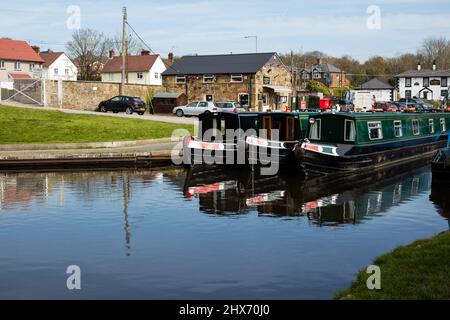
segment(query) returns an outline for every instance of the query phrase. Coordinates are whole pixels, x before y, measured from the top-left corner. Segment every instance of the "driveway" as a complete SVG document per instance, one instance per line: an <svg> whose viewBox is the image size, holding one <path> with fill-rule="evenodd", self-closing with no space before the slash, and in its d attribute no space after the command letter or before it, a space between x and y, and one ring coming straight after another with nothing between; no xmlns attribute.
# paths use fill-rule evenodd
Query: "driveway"
<svg viewBox="0 0 450 320"><path fill-rule="evenodd" d="M82 114L100 116L107 116L123 118L131 118L145 120L156 121L168 123L181 124L197 124L198 120L196 117L191 118L180 118L173 115L154 115L146 114L142 116L136 115L138 114L129 115L122 113L115 114L111 112L105 113L96 112L79 110L54 108L49 107L33 106L16 103L8 102L7 104L8 106L24 108L28 108L36 110L57 110L65 113L72 114Z"/></svg>

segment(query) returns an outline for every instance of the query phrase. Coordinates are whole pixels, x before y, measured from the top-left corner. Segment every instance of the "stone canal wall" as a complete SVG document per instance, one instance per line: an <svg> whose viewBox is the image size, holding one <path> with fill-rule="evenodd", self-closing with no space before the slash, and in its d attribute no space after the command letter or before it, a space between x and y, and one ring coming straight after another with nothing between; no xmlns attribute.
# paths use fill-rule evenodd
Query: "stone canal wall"
<svg viewBox="0 0 450 320"><path fill-rule="evenodd" d="M118 83L97 82L83 81L62 81L62 88L58 89L58 81L46 80L45 89L46 105L50 107L60 107L60 105L67 109L85 110L94 111L100 102L111 98L120 94L120 84ZM125 95L141 97L144 101L149 90L153 89L155 93L161 92L165 92L165 89L161 86L127 84L125 87Z"/></svg>

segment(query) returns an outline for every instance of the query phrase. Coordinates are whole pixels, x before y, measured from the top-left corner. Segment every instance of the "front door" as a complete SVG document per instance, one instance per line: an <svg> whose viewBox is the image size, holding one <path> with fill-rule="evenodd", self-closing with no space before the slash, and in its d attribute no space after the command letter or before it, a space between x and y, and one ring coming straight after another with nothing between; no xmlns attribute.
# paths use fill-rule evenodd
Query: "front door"
<svg viewBox="0 0 450 320"><path fill-rule="evenodd" d="M424 100L428 100L428 94L430 94L426 91L424 92L423 93L423 98Z"/></svg>

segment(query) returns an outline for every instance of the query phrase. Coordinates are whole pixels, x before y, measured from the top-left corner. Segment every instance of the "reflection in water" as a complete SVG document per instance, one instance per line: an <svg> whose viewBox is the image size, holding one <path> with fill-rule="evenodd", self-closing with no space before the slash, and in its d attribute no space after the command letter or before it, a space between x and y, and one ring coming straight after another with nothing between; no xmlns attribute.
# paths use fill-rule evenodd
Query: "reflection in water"
<svg viewBox="0 0 450 320"><path fill-rule="evenodd" d="M433 185L431 194L430 199L435 205L438 210L439 214L449 221L449 230L450 228L450 186L437 185Z"/></svg>
<svg viewBox="0 0 450 320"><path fill-rule="evenodd" d="M304 180L296 176L262 177L243 172L216 170L207 171L175 169L152 171L42 173L0 174L0 298L126 298L149 299L326 299L351 283L357 271L371 263L375 257L418 239L431 236L448 228L449 209L448 188L434 187L429 201L431 175L429 166L416 165L351 176L347 175L311 176ZM72 264L80 265L85 272L86 285L77 296L65 289L65 269Z"/></svg>
<svg viewBox="0 0 450 320"><path fill-rule="evenodd" d="M256 209L260 215L285 216L306 216L314 223L321 226L347 224L354 224L383 212L429 190L431 181L429 169L421 162L408 166L396 167L370 173L355 175L337 175L311 177L304 180L295 176L264 177L245 172L215 171L193 171L189 173L185 185L185 194L187 198L198 197L201 211L208 214L227 215L246 214Z"/></svg>

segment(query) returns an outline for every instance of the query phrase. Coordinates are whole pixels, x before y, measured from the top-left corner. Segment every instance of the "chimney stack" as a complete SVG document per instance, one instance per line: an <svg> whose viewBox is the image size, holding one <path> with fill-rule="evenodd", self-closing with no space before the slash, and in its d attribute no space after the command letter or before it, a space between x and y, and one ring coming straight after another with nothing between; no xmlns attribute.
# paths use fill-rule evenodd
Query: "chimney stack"
<svg viewBox="0 0 450 320"><path fill-rule="evenodd" d="M418 62L417 66L417 70L420 71L421 71L421 62Z"/></svg>
<svg viewBox="0 0 450 320"><path fill-rule="evenodd" d="M317 64L319 65L322 64L322 59L320 56L317 60Z"/></svg>
<svg viewBox="0 0 450 320"><path fill-rule="evenodd" d="M50 49L48 49L47 51L48 53L52 53L54 52Z"/></svg>
<svg viewBox="0 0 450 320"><path fill-rule="evenodd" d="M168 55L168 62L171 64L173 64L174 59L174 55L171 51Z"/></svg>
<svg viewBox="0 0 450 320"><path fill-rule="evenodd" d="M40 54L40 47L38 46L32 46L32 49L38 54Z"/></svg>
<svg viewBox="0 0 450 320"><path fill-rule="evenodd" d="M148 50L142 49L141 52L142 57L143 56L147 56L150 55L150 51Z"/></svg>
<svg viewBox="0 0 450 320"><path fill-rule="evenodd" d="M436 61L436 60L433 61L433 65L432 68L434 72L437 68Z"/></svg>
<svg viewBox="0 0 450 320"><path fill-rule="evenodd" d="M116 50L112 49L110 50L109 51L109 58L111 59L115 57L115 51Z"/></svg>

